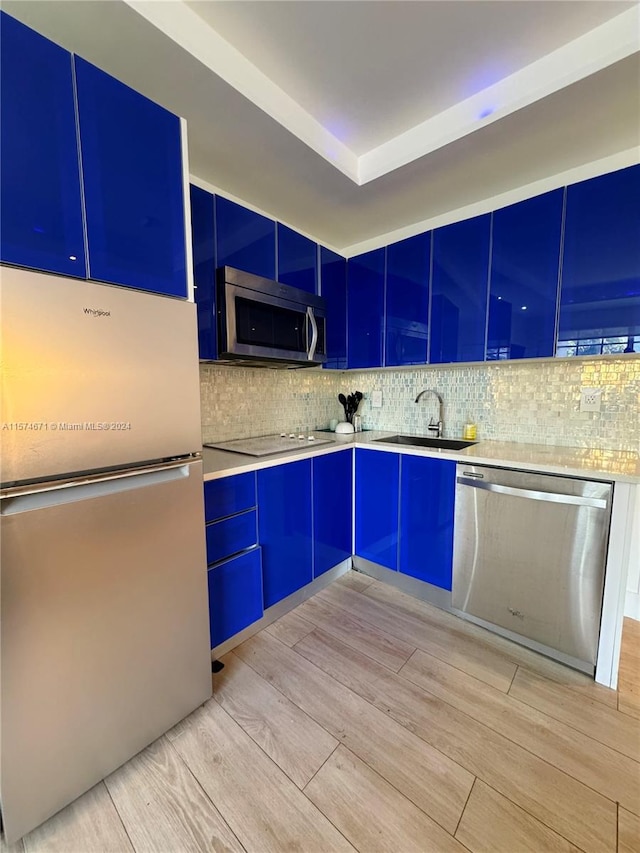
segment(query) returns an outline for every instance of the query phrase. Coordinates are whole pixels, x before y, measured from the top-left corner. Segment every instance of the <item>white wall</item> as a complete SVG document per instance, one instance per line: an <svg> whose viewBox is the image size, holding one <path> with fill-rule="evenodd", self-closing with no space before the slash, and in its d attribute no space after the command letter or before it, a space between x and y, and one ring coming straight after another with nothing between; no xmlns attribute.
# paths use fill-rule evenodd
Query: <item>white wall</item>
<svg viewBox="0 0 640 853"><path fill-rule="evenodd" d="M633 531L629 567L629 571L625 604L625 615L634 619L640 620L640 496L637 494L632 526Z"/></svg>

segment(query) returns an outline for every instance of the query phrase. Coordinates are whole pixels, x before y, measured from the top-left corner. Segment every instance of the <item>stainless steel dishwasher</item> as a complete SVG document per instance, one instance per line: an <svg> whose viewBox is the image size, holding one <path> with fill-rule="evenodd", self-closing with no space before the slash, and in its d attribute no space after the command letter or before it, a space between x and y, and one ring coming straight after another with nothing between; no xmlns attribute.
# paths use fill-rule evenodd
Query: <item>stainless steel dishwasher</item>
<svg viewBox="0 0 640 853"><path fill-rule="evenodd" d="M612 484L559 476L464 464L457 464L452 604L462 615L585 672L594 673L599 635L612 491Z"/></svg>

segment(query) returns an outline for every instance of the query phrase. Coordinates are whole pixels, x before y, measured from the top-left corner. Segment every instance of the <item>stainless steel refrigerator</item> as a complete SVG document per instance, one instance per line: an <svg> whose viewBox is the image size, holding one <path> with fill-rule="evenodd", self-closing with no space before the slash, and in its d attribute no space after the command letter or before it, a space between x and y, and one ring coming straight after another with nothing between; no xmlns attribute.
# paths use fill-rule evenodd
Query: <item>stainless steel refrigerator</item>
<svg viewBox="0 0 640 853"><path fill-rule="evenodd" d="M194 305L180 300L2 266L0 270L0 467L1 649L0 794L5 837L10 844L91 787L204 702L212 694L200 447L198 356Z"/></svg>

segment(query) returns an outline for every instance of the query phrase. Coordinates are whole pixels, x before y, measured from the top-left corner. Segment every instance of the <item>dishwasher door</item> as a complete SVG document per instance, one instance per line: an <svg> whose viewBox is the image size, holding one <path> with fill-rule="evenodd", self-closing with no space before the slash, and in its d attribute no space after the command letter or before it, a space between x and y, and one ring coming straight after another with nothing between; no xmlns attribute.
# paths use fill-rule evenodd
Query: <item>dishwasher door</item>
<svg viewBox="0 0 640 853"><path fill-rule="evenodd" d="M612 491L611 484L514 470L457 464L452 606L488 626L499 626L507 636L515 635L531 647L590 673L594 672L599 635Z"/></svg>

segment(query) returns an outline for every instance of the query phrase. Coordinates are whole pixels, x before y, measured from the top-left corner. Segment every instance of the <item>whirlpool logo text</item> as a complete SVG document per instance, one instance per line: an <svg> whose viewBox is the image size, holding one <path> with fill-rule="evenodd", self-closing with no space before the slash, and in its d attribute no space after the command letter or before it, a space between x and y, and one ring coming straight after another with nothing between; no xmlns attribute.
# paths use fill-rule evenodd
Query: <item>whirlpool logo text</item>
<svg viewBox="0 0 640 853"><path fill-rule="evenodd" d="M111 311L102 309L97 309L85 307L83 310L85 314L95 317L111 317Z"/></svg>

